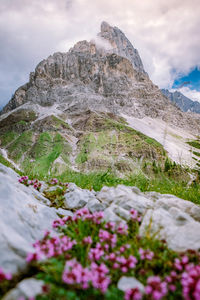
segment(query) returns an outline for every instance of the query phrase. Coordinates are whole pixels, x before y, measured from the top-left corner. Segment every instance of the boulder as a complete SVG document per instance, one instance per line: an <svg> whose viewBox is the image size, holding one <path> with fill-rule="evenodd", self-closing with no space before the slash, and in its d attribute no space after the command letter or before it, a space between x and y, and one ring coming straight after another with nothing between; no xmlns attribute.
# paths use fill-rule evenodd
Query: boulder
<svg viewBox="0 0 200 300"><path fill-rule="evenodd" d="M118 289L119 289L125 292L126 291L130 289L138 288L141 293L144 293L144 285L140 282L134 277L132 277L122 276L119 280L117 284Z"/></svg>
<svg viewBox="0 0 200 300"><path fill-rule="evenodd" d="M0 229L1 227L0 236L1 253L0 258L0 266L7 272L15 273L25 268L26 267L26 263L25 259L28 252L32 251L32 243L36 240L41 238L46 230L52 229L51 225L53 220L57 218L56 210L45 205L35 198L35 191L18 182L18 175L11 169L0 164Z"/></svg>
<svg viewBox="0 0 200 300"><path fill-rule="evenodd" d="M71 183L70 183L66 193L65 192L64 198L65 196L64 204L67 209L79 209L85 206L88 202L92 200L97 200L93 191L85 190L87 189L82 189L76 186L75 184Z"/></svg>
<svg viewBox="0 0 200 300"><path fill-rule="evenodd" d="M130 187L122 185L118 185L117 187L108 187L104 186L98 194L97 192L97 199L101 201L103 203L108 206L112 203L113 203L127 210L134 209L135 209L140 213L144 214L148 208L153 208L154 204L152 200L148 199L140 190L135 187Z"/></svg>
<svg viewBox="0 0 200 300"><path fill-rule="evenodd" d="M23 279L20 283L18 283L16 287L8 292L2 299L3 300L14 300L23 298L28 299L33 299L34 297L42 292L43 281L37 280L33 278Z"/></svg>
<svg viewBox="0 0 200 300"><path fill-rule="evenodd" d="M168 247L176 251L180 252L184 251L188 249L198 250L200 247L200 223L196 221L190 216L184 212L177 208L172 208L168 211L162 208L158 208L154 210L148 210L143 219L142 223L140 227L140 235L144 236L147 232L151 234L157 234L156 236L157 238L166 240Z"/></svg>

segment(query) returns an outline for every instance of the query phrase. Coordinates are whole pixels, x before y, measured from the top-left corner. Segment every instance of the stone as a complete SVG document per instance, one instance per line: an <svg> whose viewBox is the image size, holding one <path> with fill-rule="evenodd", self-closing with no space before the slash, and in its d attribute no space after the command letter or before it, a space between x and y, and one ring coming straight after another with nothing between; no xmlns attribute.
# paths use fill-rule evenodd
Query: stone
<svg viewBox="0 0 200 300"><path fill-rule="evenodd" d="M57 210L56 208L56 213L60 215L67 216L73 216L73 213L69 210L67 210L62 208L58 208Z"/></svg>
<svg viewBox="0 0 200 300"><path fill-rule="evenodd" d="M167 210L168 210L172 207L175 207L188 214L193 218L198 221L200 221L200 206L195 205L195 204L190 201L184 200L173 195L167 194L161 194L157 193L157 199L155 203L155 208L163 208Z"/></svg>
<svg viewBox="0 0 200 300"><path fill-rule="evenodd" d="M96 199L93 199L89 200L86 206L92 214L93 213L96 211L101 211L105 210L106 206L98 200Z"/></svg>
<svg viewBox="0 0 200 300"><path fill-rule="evenodd" d="M37 280L33 278L28 278L21 281L21 282L17 284L15 288L9 291L2 299L3 300L15 300L20 298L21 299L20 297L25 297L26 299L33 298L39 294L42 293L42 286L44 285L43 281Z"/></svg>
<svg viewBox="0 0 200 300"><path fill-rule="evenodd" d="M113 211L111 207L109 207L105 209L104 213L104 217L105 221L109 222L113 222L120 223L124 221L123 219L116 215Z"/></svg>
<svg viewBox="0 0 200 300"><path fill-rule="evenodd" d="M113 203L110 207L116 215L123 219L127 221L130 219L130 212L127 210L123 208L118 206L119 205L113 205Z"/></svg>
<svg viewBox="0 0 200 300"><path fill-rule="evenodd" d="M35 240L42 238L45 231L52 229L52 221L58 218L55 209L49 207L37 200L32 189L23 185L18 182L18 175L11 169L0 164L0 229L1 227L0 236L1 251L0 260L0 266L7 272L16 273L22 270L26 267L26 262L25 260L27 253L33 250L32 245Z"/></svg>
<svg viewBox="0 0 200 300"><path fill-rule="evenodd" d="M184 251L188 249L198 250L200 247L200 223L196 221L184 212L176 208L172 208L168 211L162 208L158 208L154 210L148 210L143 219L142 223L140 227L140 235L144 236L148 232L151 234L156 234L157 238L166 240L168 247L176 251L180 252Z"/></svg>
<svg viewBox="0 0 200 300"><path fill-rule="evenodd" d="M141 58L140 57L138 51L135 49L122 31L116 27L112 27L105 21L101 23L101 32L97 35L104 39L108 41L108 42L111 46L111 48L109 48L109 52L115 53L130 60L134 68L135 69L140 72L145 73Z"/></svg>
<svg viewBox="0 0 200 300"><path fill-rule="evenodd" d="M132 277L122 276L119 280L117 284L118 289L119 289L125 292L126 291L130 289L138 288L141 293L144 293L145 289L144 291L144 285L134 277Z"/></svg>
<svg viewBox="0 0 200 300"><path fill-rule="evenodd" d="M64 196L65 197L64 204L67 209L79 209L83 207L91 200L96 200L95 195L94 197L94 192L87 190L82 189L71 183L71 185L70 183L68 189L66 192Z"/></svg>
<svg viewBox="0 0 200 300"><path fill-rule="evenodd" d="M104 203L108 206L112 203L113 203L121 207L126 210L135 209L142 214L144 214L146 210L153 207L153 202L146 197L137 189L121 185L116 186L118 187L103 187L96 197L103 203Z"/></svg>
<svg viewBox="0 0 200 300"><path fill-rule="evenodd" d="M181 92L177 91L173 92L169 92L169 90L165 89L163 89L161 90L164 95L165 96L176 105L184 112L194 112L199 114L200 112L200 104L198 101L194 101L182 94Z"/></svg>

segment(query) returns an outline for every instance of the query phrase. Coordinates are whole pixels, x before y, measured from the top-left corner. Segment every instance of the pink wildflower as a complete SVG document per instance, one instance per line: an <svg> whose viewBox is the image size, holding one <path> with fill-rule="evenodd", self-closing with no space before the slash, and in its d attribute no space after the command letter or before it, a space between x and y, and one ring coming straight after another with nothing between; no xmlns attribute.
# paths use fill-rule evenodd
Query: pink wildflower
<svg viewBox="0 0 200 300"><path fill-rule="evenodd" d="M11 280L12 279L12 275L9 273L5 273L2 269L1 267L0 269L0 282L4 280Z"/></svg>
<svg viewBox="0 0 200 300"><path fill-rule="evenodd" d="M92 240L91 236L87 236L89 237L85 237L83 240L83 243L86 244L92 244Z"/></svg>
<svg viewBox="0 0 200 300"><path fill-rule="evenodd" d="M141 248L139 250L140 258L143 260L147 259L148 260L152 260L153 256L154 258L154 253L153 252L149 250L145 250Z"/></svg>
<svg viewBox="0 0 200 300"><path fill-rule="evenodd" d="M161 280L159 276L150 276L147 281L147 285L145 289L146 293L146 294L151 295L153 300L159 300L163 298L167 293L167 283L165 282L161 282Z"/></svg>
<svg viewBox="0 0 200 300"><path fill-rule="evenodd" d="M142 299L142 295L138 288L132 288L134 289L130 289L125 292L125 294L124 299L127 300L140 300Z"/></svg>

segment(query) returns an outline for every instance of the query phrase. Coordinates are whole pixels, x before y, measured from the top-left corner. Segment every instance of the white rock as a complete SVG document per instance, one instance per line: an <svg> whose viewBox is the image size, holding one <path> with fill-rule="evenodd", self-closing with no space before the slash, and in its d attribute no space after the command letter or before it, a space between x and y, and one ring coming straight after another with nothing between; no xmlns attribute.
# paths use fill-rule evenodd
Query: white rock
<svg viewBox="0 0 200 300"><path fill-rule="evenodd" d="M119 289L125 292L127 290L135 288L138 288L141 293L144 293L144 285L140 282L134 277L130 277L122 276L119 280L117 284L118 289Z"/></svg>
<svg viewBox="0 0 200 300"><path fill-rule="evenodd" d="M123 219L127 221L130 219L130 212L121 207L120 207L116 205L112 204L110 207L116 215Z"/></svg>
<svg viewBox="0 0 200 300"><path fill-rule="evenodd" d="M101 211L105 210L105 205L98 200L94 198L94 199L89 200L86 206L92 214L93 213L96 211Z"/></svg>
<svg viewBox="0 0 200 300"><path fill-rule="evenodd" d="M84 207L89 201L94 200L96 199L93 192L91 191L82 189L78 187L74 184L70 184L68 189L66 193L65 194L65 198L64 203L66 208L69 209L78 209Z"/></svg>
<svg viewBox="0 0 200 300"><path fill-rule="evenodd" d="M143 214L144 214L146 210L153 207L153 201L150 200L142 194L138 188L134 187L129 187L121 185L116 186L118 187L103 187L101 191L97 194L97 199L99 199L102 203L106 203L109 207L109 205L114 202L117 205L127 210L134 209Z"/></svg>
<svg viewBox="0 0 200 300"><path fill-rule="evenodd" d="M25 279L19 283L18 283L16 287L8 292L2 299L3 300L15 300L20 298L21 297L30 298L34 298L34 297L42 292L43 281L37 280L33 278L27 278L29 279Z"/></svg>
<svg viewBox="0 0 200 300"><path fill-rule="evenodd" d="M19 183L17 174L12 170L0 164L0 243L1 247L0 266L7 272L15 273L24 268L26 265L25 259L27 252L32 251L32 243L36 240L41 238L46 230L51 229L53 220L57 218L57 215L55 209L49 207L38 201L34 196L32 189Z"/></svg>
<svg viewBox="0 0 200 300"><path fill-rule="evenodd" d="M196 250L200 248L200 223L191 218L190 216L176 208L172 208L168 211L162 208L159 208L155 210L149 210L144 217L143 221L140 227L140 235L144 235L147 231L153 234L157 233L157 237L161 239L165 239L169 247L174 250L179 252L184 251L188 249L192 249Z"/></svg>
<svg viewBox="0 0 200 300"><path fill-rule="evenodd" d="M108 207L104 212L104 219L108 222L115 222L119 223L124 221L118 216L114 213L111 207Z"/></svg>
<svg viewBox="0 0 200 300"><path fill-rule="evenodd" d="M158 198L156 202L155 203L155 208L163 208L167 210L168 210L172 207L175 207L188 214L192 217L198 221L200 221L200 206L195 205L195 204L190 201L184 200L177 197L173 195L163 194L165 195L159 194L158 193Z"/></svg>
<svg viewBox="0 0 200 300"><path fill-rule="evenodd" d="M71 211L60 208L58 208L57 210L56 208L56 213L64 216L73 216L73 213Z"/></svg>

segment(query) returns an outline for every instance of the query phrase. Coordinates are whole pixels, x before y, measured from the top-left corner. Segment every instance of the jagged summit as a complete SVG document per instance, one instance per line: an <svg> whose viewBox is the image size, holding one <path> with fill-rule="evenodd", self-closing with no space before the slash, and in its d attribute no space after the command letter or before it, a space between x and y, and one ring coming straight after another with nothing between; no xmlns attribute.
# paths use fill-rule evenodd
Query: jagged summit
<svg viewBox="0 0 200 300"><path fill-rule="evenodd" d="M107 22L103 21L101 24L101 32L97 35L106 40L112 45L112 47L111 51L116 54L126 58L130 60L134 68L135 69L140 72L147 74L144 69L142 61L137 50L133 46L122 31L119 28L110 26Z"/></svg>
<svg viewBox="0 0 200 300"><path fill-rule="evenodd" d="M94 41L81 41L77 43L66 53L55 53L42 61L37 66L34 72L30 73L30 78L29 82L17 89L14 95L7 105L3 109L2 113L8 112L18 107L22 107L26 104L37 105L44 107L53 107L55 104L59 113L75 114L84 112L88 110L99 112L105 112L119 115L123 114L138 118L143 118L146 116L153 118L159 118L168 123L191 131L196 134L199 132L199 116L184 114L167 99L162 93L157 86L153 84L144 70L139 54L121 30L116 27L112 27L107 22L102 22L101 27L101 32L97 35L112 46L108 49L102 47ZM39 110L36 106L34 110Z"/></svg>
<svg viewBox="0 0 200 300"><path fill-rule="evenodd" d="M36 172L46 172L51 169L61 173L69 167L77 171L99 170L113 168L120 172L132 172L135 168L135 159L164 161L163 150L160 144L167 150L171 158L179 163L186 163L193 166L198 160L193 161L192 153L189 145L184 142L196 139L195 135L199 135L200 121L199 115L191 114L182 112L165 97L157 86L153 84L145 72L140 58L137 52L123 33L117 28L103 22L101 26L100 39L103 43L99 42L99 38L95 41L79 41L66 53L55 53L39 63L31 74L29 82L17 89L13 97L5 107L0 118L0 143L3 153L25 170L30 167L30 163L33 159L32 169ZM147 137L153 138L160 143L159 145Z"/></svg>

